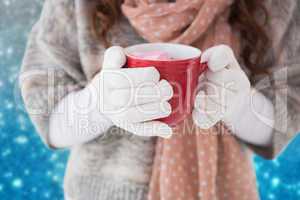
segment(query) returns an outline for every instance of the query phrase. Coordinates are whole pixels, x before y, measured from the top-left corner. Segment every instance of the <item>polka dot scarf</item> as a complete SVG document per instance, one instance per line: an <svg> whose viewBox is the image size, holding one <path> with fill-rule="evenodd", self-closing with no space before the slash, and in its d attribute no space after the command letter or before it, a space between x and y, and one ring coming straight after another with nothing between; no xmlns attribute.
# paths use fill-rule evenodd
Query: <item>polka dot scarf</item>
<svg viewBox="0 0 300 200"><path fill-rule="evenodd" d="M122 6L122 12L129 20L132 25L141 36L149 42L172 42L186 44L191 44L204 50L206 48L215 44L223 43L231 45L237 51L239 43L236 36L232 34L231 29L227 21L229 8L233 0L178 0L171 3L166 0L125 0Z"/></svg>
<svg viewBox="0 0 300 200"><path fill-rule="evenodd" d="M186 120L177 126L174 130L174 134L171 139L157 139L155 159L149 191L148 200L251 200L257 200L256 180L249 155L243 148L241 144L222 123L208 130L201 130L194 124L190 115ZM132 25L143 38L150 42L172 42L192 45L204 50L209 47L218 44L226 44L231 46L237 55L239 55L239 44L238 35L233 32L228 22L229 9L233 0L179 0L172 2L165 0L125 0L122 6L123 13L129 20Z"/></svg>
<svg viewBox="0 0 300 200"><path fill-rule="evenodd" d="M175 133L171 139L157 139L156 151L149 192L147 200L259 200L256 185L256 179L249 154L232 135L221 122L209 130L201 130L194 125L192 119L190 118L176 128Z"/></svg>

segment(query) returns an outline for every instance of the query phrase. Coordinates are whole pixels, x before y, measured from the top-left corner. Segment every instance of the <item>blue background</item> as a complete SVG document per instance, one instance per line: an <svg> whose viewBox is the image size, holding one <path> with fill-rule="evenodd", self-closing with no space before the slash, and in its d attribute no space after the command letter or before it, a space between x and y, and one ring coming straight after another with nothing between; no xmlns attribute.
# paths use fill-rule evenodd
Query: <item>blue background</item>
<svg viewBox="0 0 300 200"><path fill-rule="evenodd" d="M24 109L20 96L17 81L18 72L20 67L25 48L28 33L35 22L38 19L43 2L40 0L1 0L0 5L0 115L0 200L19 200L27 199L42 200L46 199L57 200L63 199L62 187L62 183L68 151L50 151L42 144L35 131ZM295 200L300 199L300 149L296 147L300 145L300 136L293 141L282 155L278 159L271 161L266 161L258 157L254 158L258 179L258 184L262 200Z"/></svg>

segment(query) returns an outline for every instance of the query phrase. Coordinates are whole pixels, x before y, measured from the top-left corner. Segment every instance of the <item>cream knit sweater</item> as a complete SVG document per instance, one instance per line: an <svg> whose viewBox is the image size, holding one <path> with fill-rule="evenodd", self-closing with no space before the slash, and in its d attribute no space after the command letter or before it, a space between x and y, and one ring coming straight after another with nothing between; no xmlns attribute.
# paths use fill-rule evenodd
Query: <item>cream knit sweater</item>
<svg viewBox="0 0 300 200"><path fill-rule="evenodd" d="M40 19L34 26L30 35L26 53L24 59L20 76L20 84L24 101L31 118L44 142L49 145L49 117L51 112L60 100L71 92L84 88L91 79L100 69L102 56L105 48L93 35L91 29L91 15L97 4L98 0L46 0ZM112 127L104 134L92 141L72 148L66 172L64 187L65 191L69 197L75 200L143 200L147 191L153 159L154 149L154 139L135 136L116 127ZM277 153L283 146L300 128L300 62L299 58L300 48L300 13L299 0L272 0L270 6L272 25L269 29L274 42L275 55L281 55L272 60L272 74L268 77L256 77L256 88L272 100L275 108L276 121L274 131L274 146ZM110 33L113 45L126 46L144 42L133 29L125 18L122 18L119 24L115 25ZM261 149L263 153L266 149Z"/></svg>

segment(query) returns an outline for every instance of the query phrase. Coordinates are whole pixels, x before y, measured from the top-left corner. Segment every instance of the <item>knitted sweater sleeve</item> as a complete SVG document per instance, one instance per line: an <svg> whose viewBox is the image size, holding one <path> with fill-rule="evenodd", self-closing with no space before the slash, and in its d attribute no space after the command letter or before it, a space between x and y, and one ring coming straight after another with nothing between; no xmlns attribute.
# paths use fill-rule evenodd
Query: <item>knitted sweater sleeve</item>
<svg viewBox="0 0 300 200"><path fill-rule="evenodd" d="M274 61L271 68L269 70L269 76L260 77L256 77L256 81L255 88L267 97L272 103L274 107L274 116L273 139L272 145L269 148L253 146L253 148L258 154L268 158L273 158L283 151L287 145L297 134L300 130L300 61L299 57L300 53L300 23L299 25L300 17L300 1L290 0L284 2L275 0L277 1L272 1L271 20L271 29L270 34L273 44L272 60Z"/></svg>
<svg viewBox="0 0 300 200"><path fill-rule="evenodd" d="M54 147L66 147L63 144L71 145L72 143L63 143L55 146L51 145L49 140L50 132L57 131L65 141L71 138L78 143L80 138L84 141L94 138L88 135L83 137L82 135L76 133L77 128L72 123L78 123L78 118L79 114L76 114L74 106L70 108L71 104L66 104L82 93L87 81L82 69L78 51L76 33L76 22L74 14L74 1L70 0L65 1L61 0L56 1L46 0L40 18L33 28L29 36L27 47L20 72L19 81L22 95L26 109L31 119L43 141L47 146ZM106 120L97 115L96 120L103 120L108 124ZM89 116L96 116L95 111ZM50 125L52 120L53 124L51 129ZM64 129L62 128L64 124L66 125ZM69 137L66 136L68 131Z"/></svg>

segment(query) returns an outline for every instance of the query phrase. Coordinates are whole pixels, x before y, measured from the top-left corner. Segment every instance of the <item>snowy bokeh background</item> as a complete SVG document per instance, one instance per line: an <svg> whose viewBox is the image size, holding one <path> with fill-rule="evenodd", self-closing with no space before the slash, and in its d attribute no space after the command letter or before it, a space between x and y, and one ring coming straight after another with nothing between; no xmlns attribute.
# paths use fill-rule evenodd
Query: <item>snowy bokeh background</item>
<svg viewBox="0 0 300 200"><path fill-rule="evenodd" d="M1 0L0 3L0 109L0 200L22 200L26 199L33 200L43 200L47 199L56 200L63 200L62 183L68 152L66 151L51 151L42 144L35 131L24 109L19 93L17 81L18 72L20 67L26 44L28 34L32 26L38 18L42 7L43 1L39 0ZM254 158L258 179L258 184L262 200L295 200L300 199L300 148L296 148L300 145L300 139L298 136L290 145L282 155L278 159L271 161L266 161L258 157Z"/></svg>

